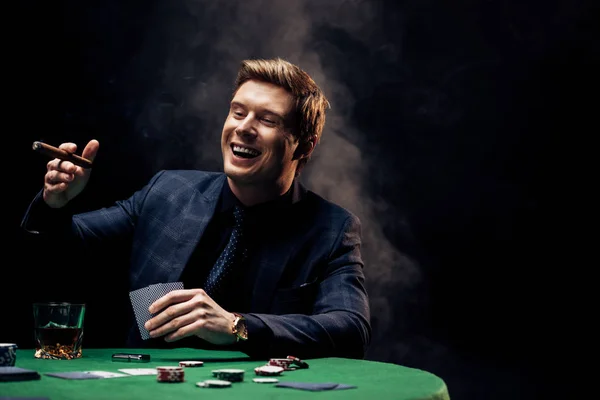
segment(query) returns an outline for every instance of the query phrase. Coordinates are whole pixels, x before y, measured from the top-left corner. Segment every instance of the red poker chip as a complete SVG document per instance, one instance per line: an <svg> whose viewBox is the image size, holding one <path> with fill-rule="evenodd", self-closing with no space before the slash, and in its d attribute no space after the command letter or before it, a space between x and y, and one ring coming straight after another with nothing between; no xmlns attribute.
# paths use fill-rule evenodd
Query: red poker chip
<svg viewBox="0 0 600 400"><path fill-rule="evenodd" d="M287 371L293 370L296 368L291 367L292 361L291 359L285 358L273 358L269 360L268 365L274 366L278 366L283 368Z"/></svg>
<svg viewBox="0 0 600 400"><path fill-rule="evenodd" d="M157 381L160 382L170 382L168 383L177 382L184 382L184 379L181 377L171 377L167 378L157 378Z"/></svg>
<svg viewBox="0 0 600 400"><path fill-rule="evenodd" d="M294 370L297 366L297 368L302 368L304 369L309 367L308 363L304 361L299 358L294 356L289 355L288 354L287 359L291 360L292 364L293 364L295 365Z"/></svg>
<svg viewBox="0 0 600 400"><path fill-rule="evenodd" d="M269 364L274 365L290 365L292 362L293 361L287 358L272 358L269 360Z"/></svg>
<svg viewBox="0 0 600 400"><path fill-rule="evenodd" d="M170 376L183 376L183 371L176 371L174 372L161 372L157 373L157 376L165 376L163 377Z"/></svg>
<svg viewBox="0 0 600 400"><path fill-rule="evenodd" d="M204 365L203 361L180 361L179 364L180 367L200 367Z"/></svg>
<svg viewBox="0 0 600 400"><path fill-rule="evenodd" d="M271 365L263 365L265 366L261 366L254 369L256 375L263 376L271 376L280 375L285 369L284 367Z"/></svg>
<svg viewBox="0 0 600 400"><path fill-rule="evenodd" d="M184 372L182 368L178 367L169 368L159 367L157 370L157 382L184 382Z"/></svg>
<svg viewBox="0 0 600 400"><path fill-rule="evenodd" d="M183 375L184 372L182 367L169 367L171 368L163 367L157 367L157 375L171 375L169 374L175 375L179 375L179 374Z"/></svg>
<svg viewBox="0 0 600 400"><path fill-rule="evenodd" d="M184 370L183 369L181 370L174 370L170 371L160 370L157 371L158 374L184 374Z"/></svg>

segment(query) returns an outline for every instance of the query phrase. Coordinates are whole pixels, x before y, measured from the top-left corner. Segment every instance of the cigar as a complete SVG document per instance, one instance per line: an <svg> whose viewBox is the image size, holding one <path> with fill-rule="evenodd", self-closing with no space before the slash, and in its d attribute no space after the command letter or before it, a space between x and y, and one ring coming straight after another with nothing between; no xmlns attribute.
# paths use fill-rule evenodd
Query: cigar
<svg viewBox="0 0 600 400"><path fill-rule="evenodd" d="M33 150L52 158L57 158L62 160L71 162L74 164L83 168L92 168L92 162L87 159L59 148L49 145L39 141L35 141L32 146Z"/></svg>

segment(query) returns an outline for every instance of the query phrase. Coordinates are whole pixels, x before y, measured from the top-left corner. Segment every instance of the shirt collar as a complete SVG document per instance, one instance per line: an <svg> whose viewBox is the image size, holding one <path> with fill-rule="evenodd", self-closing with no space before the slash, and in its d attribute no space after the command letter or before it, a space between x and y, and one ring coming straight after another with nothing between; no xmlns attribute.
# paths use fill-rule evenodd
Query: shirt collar
<svg viewBox="0 0 600 400"><path fill-rule="evenodd" d="M252 214L261 213L265 210L273 211L275 209L279 210L290 206L298 200L300 195L299 184L296 179L294 180L289 190L285 193L277 198L264 203L249 207L245 207L232 192L226 179L222 189L219 211L223 213L231 211L233 207L237 205L243 208L248 212Z"/></svg>

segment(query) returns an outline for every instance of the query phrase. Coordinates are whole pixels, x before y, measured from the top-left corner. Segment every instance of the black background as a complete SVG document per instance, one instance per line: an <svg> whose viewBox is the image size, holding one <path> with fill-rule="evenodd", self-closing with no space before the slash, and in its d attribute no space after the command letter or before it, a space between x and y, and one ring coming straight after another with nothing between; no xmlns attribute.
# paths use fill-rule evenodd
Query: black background
<svg viewBox="0 0 600 400"><path fill-rule="evenodd" d="M221 169L218 141L235 73L242 58L280 56L302 65L323 87L333 105L323 139L302 178L307 186L356 212L364 223L365 271L372 304L374 336L367 358L421 368L437 374L447 382L452 399L515 399L570 392L564 369L578 370L577 349L586 343L578 322L594 257L584 256L592 241L584 235L592 225L587 191L598 181L591 179L592 142L597 133L597 36L591 28L597 18L590 1L323 1L231 1L219 2L151 0L28 2L10 14L14 22L5 51L7 100L11 107L4 119L7 145L4 191L8 200L2 283L3 316L0 341L32 347L31 302L39 300L71 300L88 302L85 343L86 347L119 346L127 312L127 284L123 270L112 273L124 260L114 253L91 259L73 249L39 243L18 228L30 200L41 188L47 160L30 150L35 139L56 145L69 140L82 147L94 137L101 145L90 185L73 206L82 210L105 206L132 193L161 168Z"/></svg>

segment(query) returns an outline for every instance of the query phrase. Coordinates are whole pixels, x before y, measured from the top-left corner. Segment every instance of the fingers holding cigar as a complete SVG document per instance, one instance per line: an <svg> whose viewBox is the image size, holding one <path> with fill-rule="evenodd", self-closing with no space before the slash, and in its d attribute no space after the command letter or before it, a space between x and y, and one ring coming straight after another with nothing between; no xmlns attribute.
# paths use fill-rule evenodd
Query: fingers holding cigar
<svg viewBox="0 0 600 400"><path fill-rule="evenodd" d="M100 143L96 140L91 140L84 149L81 156L76 156L77 145L73 143L64 143L57 147L52 146L39 142L34 142L33 149L41 153L54 158L47 163L47 171L44 180L44 199L49 206L58 208L65 205L82 191L86 185L90 175L93 160L96 156Z"/></svg>
<svg viewBox="0 0 600 400"><path fill-rule="evenodd" d="M77 146L73 143L63 143L57 148L47 145L45 147L47 152L47 156L56 157L47 163L47 167L48 171L53 170L59 171L71 174L75 173L77 166L73 161L77 162L75 159L69 160L69 154L74 154L77 148ZM63 150L68 153L68 154L61 153L57 151L58 149ZM80 166L84 168L86 164Z"/></svg>
<svg viewBox="0 0 600 400"><path fill-rule="evenodd" d="M91 140L84 150L82 157L75 154L77 147L75 143L63 143L58 148L39 141L34 142L32 146L33 150L34 150L49 157L55 158L73 163L73 164L83 168L91 168L93 159L97 152L99 144L97 140Z"/></svg>
<svg viewBox="0 0 600 400"><path fill-rule="evenodd" d="M88 168L86 163L80 161L72 157L77 150L77 146L73 143L63 143L58 148L41 143L44 147L44 152L49 156L57 157L47 163L47 169L46 182L49 186L48 190L64 190L67 184L75 178L74 174L78 172L77 166ZM91 162L88 163L91 167Z"/></svg>

